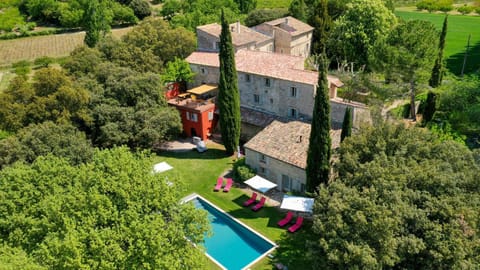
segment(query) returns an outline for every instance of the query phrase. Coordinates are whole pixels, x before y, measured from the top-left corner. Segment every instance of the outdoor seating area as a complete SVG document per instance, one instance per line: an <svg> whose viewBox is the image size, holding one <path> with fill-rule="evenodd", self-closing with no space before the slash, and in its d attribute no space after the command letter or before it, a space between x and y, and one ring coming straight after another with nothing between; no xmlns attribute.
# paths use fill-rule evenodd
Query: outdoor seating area
<svg viewBox="0 0 480 270"><path fill-rule="evenodd" d="M223 192L229 192L231 188L233 185L233 179L229 178L225 178L226 180L226 184L227 185L223 186L224 178L222 177L218 177L217 180L217 182L214 188L214 191L218 192L219 191L223 188Z"/></svg>

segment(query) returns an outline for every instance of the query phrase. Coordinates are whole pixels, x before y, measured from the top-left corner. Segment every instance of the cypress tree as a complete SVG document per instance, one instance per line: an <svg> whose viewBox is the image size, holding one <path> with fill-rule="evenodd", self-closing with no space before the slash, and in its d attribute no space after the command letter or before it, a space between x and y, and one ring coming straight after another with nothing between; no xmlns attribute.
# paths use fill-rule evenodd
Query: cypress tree
<svg viewBox="0 0 480 270"><path fill-rule="evenodd" d="M235 58L231 35L229 28L224 16L224 12L222 8L221 19L220 50L219 51L220 69L219 84L219 91L217 99L217 105L219 108L219 121L221 129L222 140L228 155L233 154L239 144L240 132L240 99L237 80L237 73L235 63Z"/></svg>
<svg viewBox="0 0 480 270"><path fill-rule="evenodd" d="M431 91L429 91L427 95L426 104L424 109L422 121L424 125L431 121L435 112L436 108L436 95Z"/></svg>
<svg viewBox="0 0 480 270"><path fill-rule="evenodd" d="M87 4L84 15L83 20L83 26L86 32L84 43L89 47L94 47L98 42L100 38L102 32L104 33L109 30L109 26L106 20L105 7L104 3L98 0L91 0L86 3Z"/></svg>
<svg viewBox="0 0 480 270"><path fill-rule="evenodd" d="M314 11L312 15L309 20L309 24L314 28L312 36L312 48L311 50L312 54L318 54L325 53L326 49L326 44L328 39L328 35L331 28L332 28L333 22L328 12L328 5L327 0L320 0L316 6L315 5Z"/></svg>
<svg viewBox="0 0 480 270"><path fill-rule="evenodd" d="M352 111L351 107L347 107L345 111L345 113L342 125L341 138L341 143L347 137L351 136L352 125L353 123L352 115Z"/></svg>
<svg viewBox="0 0 480 270"><path fill-rule="evenodd" d="M289 7L289 11L290 15L304 22L306 22L307 17L306 12L307 7L304 1L305 0L293 0L290 5Z"/></svg>
<svg viewBox="0 0 480 270"><path fill-rule="evenodd" d="M320 183L328 184L330 168L331 147L330 128L330 113L329 92L327 76L327 65L325 55L321 55L319 62L319 72L317 89L315 99L308 151L306 173L306 184L307 192L314 192Z"/></svg>
<svg viewBox="0 0 480 270"><path fill-rule="evenodd" d="M440 36L438 55L435 61L435 63L433 67L431 77L429 81L429 85L432 87L436 88L436 87L440 86L443 78L443 53L445 45L446 34L447 34L448 15L446 15L443 24L442 30Z"/></svg>

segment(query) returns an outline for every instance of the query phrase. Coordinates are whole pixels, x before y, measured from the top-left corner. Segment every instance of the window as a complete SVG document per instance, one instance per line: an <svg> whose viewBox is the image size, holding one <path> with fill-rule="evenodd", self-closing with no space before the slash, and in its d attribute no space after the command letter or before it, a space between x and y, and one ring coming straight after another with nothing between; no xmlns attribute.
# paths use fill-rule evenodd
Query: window
<svg viewBox="0 0 480 270"><path fill-rule="evenodd" d="M271 86L271 82L270 78L265 78L265 86L270 87Z"/></svg>
<svg viewBox="0 0 480 270"><path fill-rule="evenodd" d="M291 190L291 180L287 175L283 175L282 173L282 188L283 190L287 190L287 191Z"/></svg>
<svg viewBox="0 0 480 270"><path fill-rule="evenodd" d="M213 111L209 111L211 112L208 112L208 120L213 120L214 116L214 112Z"/></svg>
<svg viewBox="0 0 480 270"><path fill-rule="evenodd" d="M186 116L187 120L189 120L193 122L197 122L198 121L198 117L196 113L186 112Z"/></svg>
<svg viewBox="0 0 480 270"><path fill-rule="evenodd" d="M305 192L305 184L301 183L300 186L301 189L300 190L301 192Z"/></svg>
<svg viewBox="0 0 480 270"><path fill-rule="evenodd" d="M289 117L292 118L297 118L297 110L294 108L290 108L289 113Z"/></svg>
<svg viewBox="0 0 480 270"><path fill-rule="evenodd" d="M297 97L297 88L295 87L291 87L290 90L290 96L293 97Z"/></svg>
<svg viewBox="0 0 480 270"><path fill-rule="evenodd" d="M260 102L260 96L256 94L254 94L254 103L259 104Z"/></svg>
<svg viewBox="0 0 480 270"><path fill-rule="evenodd" d="M215 49L219 50L220 48L220 42L215 42L214 47Z"/></svg>
<svg viewBox="0 0 480 270"><path fill-rule="evenodd" d="M201 69L201 73L204 74L206 74L206 72L205 68L202 67Z"/></svg>
<svg viewBox="0 0 480 270"><path fill-rule="evenodd" d="M245 74L245 80L246 82L250 82L251 81L250 74Z"/></svg>
<svg viewBox="0 0 480 270"><path fill-rule="evenodd" d="M267 176L268 174L268 170L264 167L259 167L259 173L262 175Z"/></svg>
<svg viewBox="0 0 480 270"><path fill-rule="evenodd" d="M259 157L259 161L262 163L266 163L266 156L262 154L260 154Z"/></svg>

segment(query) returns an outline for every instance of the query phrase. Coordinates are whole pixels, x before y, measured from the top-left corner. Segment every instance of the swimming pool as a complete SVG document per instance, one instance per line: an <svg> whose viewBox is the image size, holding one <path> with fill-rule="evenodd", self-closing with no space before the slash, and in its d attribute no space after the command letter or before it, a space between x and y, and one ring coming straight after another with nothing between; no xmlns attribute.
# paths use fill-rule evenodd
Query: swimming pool
<svg viewBox="0 0 480 270"><path fill-rule="evenodd" d="M197 195L191 199L196 208L207 210L209 220L212 228L212 233L210 237L206 236L204 245L208 256L226 269L233 270L245 269L272 251L277 245L252 230L203 198Z"/></svg>

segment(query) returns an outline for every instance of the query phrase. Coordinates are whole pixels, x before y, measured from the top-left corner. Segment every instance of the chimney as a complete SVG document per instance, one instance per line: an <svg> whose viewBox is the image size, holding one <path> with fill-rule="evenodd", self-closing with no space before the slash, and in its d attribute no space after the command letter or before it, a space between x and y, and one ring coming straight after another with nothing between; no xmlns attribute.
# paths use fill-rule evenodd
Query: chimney
<svg viewBox="0 0 480 270"><path fill-rule="evenodd" d="M240 33L240 22L238 21L237 20L236 25L237 33Z"/></svg>
<svg viewBox="0 0 480 270"><path fill-rule="evenodd" d="M285 20L285 24L288 25L289 21L288 17L286 17Z"/></svg>

